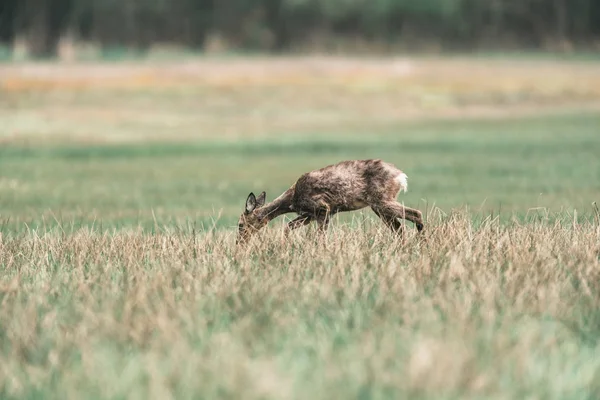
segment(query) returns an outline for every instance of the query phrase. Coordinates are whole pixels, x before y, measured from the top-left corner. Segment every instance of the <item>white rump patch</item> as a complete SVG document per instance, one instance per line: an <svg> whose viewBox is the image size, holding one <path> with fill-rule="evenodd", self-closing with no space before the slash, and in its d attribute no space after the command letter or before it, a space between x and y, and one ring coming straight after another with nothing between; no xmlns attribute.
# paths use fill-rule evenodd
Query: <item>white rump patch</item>
<svg viewBox="0 0 600 400"><path fill-rule="evenodd" d="M399 183L400 187L400 191L402 191L407 192L408 188L408 184L407 180L408 178L406 174L404 173L402 173L397 176L396 176L395 180Z"/></svg>

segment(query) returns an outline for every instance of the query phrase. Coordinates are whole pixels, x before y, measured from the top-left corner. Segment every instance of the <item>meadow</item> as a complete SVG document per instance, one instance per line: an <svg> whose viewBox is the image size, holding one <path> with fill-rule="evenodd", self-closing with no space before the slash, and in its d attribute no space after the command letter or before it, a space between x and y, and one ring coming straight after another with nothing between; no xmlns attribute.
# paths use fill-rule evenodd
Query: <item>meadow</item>
<svg viewBox="0 0 600 400"><path fill-rule="evenodd" d="M600 398L600 215L593 202L600 200L600 68L595 60L445 58L352 59L319 57L289 58L237 57L104 63L9 63L0 65L0 396L4 398L500 398ZM235 248L236 222L248 193L266 190L269 201L288 188L301 173L350 158L380 158L394 163L409 175L409 191L398 199L426 215L426 241L409 225L404 239L395 238L367 211L337 216L324 241L315 241L312 226L281 240L282 219L273 222L247 249Z"/></svg>

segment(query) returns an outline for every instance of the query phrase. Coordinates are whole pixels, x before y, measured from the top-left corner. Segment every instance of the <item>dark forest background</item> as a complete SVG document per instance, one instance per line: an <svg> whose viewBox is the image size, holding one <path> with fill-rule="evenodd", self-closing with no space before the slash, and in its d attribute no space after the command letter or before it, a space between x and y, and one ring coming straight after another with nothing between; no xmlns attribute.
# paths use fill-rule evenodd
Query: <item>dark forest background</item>
<svg viewBox="0 0 600 400"><path fill-rule="evenodd" d="M156 43L168 43L202 51L210 37L218 36L232 49L281 52L316 43L324 46L328 43L357 40L378 45L384 49L399 45L417 50L426 43L434 43L441 49L520 48L534 49L539 48L570 49L580 47L597 48L600 41L600 0L595 0L0 0L0 42L9 50L17 38L23 38L33 57L51 57L56 55L60 38L68 35L78 41L95 43L101 48L122 47L144 51Z"/></svg>

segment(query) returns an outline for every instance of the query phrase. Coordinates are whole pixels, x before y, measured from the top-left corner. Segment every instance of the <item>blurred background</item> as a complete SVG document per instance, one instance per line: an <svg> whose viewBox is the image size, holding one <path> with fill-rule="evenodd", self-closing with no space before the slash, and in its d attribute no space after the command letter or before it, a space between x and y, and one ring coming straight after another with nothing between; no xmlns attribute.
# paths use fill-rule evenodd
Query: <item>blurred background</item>
<svg viewBox="0 0 600 400"><path fill-rule="evenodd" d="M546 49L569 51L578 46L598 48L600 35L600 3L593 0L281 0L3 0L0 4L0 42L9 49L18 43L26 46L29 54L35 57L50 57L58 55L61 40L92 43L105 52L121 49L147 51L157 44L177 45L196 50L223 49L281 52L297 49L330 51L357 50L387 52L397 49L423 50L460 49L505 49L509 48Z"/></svg>
<svg viewBox="0 0 600 400"><path fill-rule="evenodd" d="M465 205L477 213L523 218L552 211L577 211L581 219L593 216L592 201L600 200L600 2L593 0L18 0L0 0L0 219L3 229L17 230L60 225L120 227L193 224L233 226L248 193L267 190L269 201L282 192L303 172L349 158L381 158L396 164L408 174L410 191L401 200L422 210L436 205L446 212Z"/></svg>

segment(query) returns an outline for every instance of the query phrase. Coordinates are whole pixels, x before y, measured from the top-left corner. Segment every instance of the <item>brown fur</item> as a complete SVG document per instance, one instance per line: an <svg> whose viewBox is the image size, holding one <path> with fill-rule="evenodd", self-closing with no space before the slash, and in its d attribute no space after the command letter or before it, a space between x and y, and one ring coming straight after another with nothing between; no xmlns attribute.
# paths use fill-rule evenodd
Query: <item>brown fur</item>
<svg viewBox="0 0 600 400"><path fill-rule="evenodd" d="M404 219L414 222L419 232L423 230L422 212L402 205L395 200L402 187L396 178L403 172L391 164L377 159L359 160L345 161L303 174L292 186L272 202L265 204L265 191L257 197L252 193L248 196L245 209L239 220L239 229L238 242L244 242L255 232L262 228L271 220L282 214L294 212L299 216L288 224L286 232L308 224L313 221L317 222L322 233L327 229L330 217L337 213L356 210L369 206L393 231L401 233L402 225L399 219Z"/></svg>

